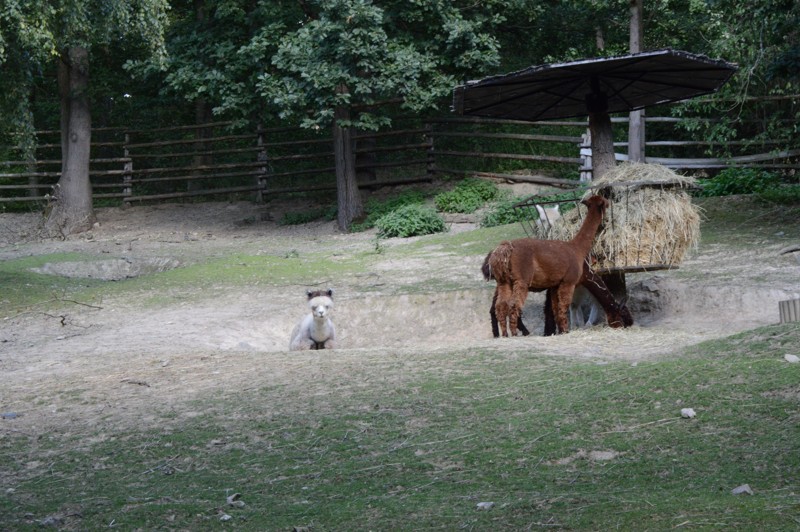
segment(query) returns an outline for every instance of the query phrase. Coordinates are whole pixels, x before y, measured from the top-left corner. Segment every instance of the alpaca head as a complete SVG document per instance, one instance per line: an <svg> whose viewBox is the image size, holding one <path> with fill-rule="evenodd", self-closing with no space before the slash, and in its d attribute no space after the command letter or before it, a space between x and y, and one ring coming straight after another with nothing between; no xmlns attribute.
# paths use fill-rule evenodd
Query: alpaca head
<svg viewBox="0 0 800 532"><path fill-rule="evenodd" d="M310 308L314 318L323 319L328 315L333 306L333 302L332 298L333 290L329 289L327 290L309 291L307 292L309 308Z"/></svg>
<svg viewBox="0 0 800 532"><path fill-rule="evenodd" d="M558 203L551 207L543 207L537 204L535 204L539 217L537 224L542 228L551 228L554 224L561 216Z"/></svg>
<svg viewBox="0 0 800 532"><path fill-rule="evenodd" d="M594 210L598 211L602 215L609 206L609 201L605 198L599 195L594 195L590 197L581 201L582 204L586 206L591 213Z"/></svg>
<svg viewBox="0 0 800 532"><path fill-rule="evenodd" d="M608 319L609 326L613 328L629 327L633 325L634 321L631 313L627 306L627 296L623 300L618 303L614 302L610 309L607 309Z"/></svg>

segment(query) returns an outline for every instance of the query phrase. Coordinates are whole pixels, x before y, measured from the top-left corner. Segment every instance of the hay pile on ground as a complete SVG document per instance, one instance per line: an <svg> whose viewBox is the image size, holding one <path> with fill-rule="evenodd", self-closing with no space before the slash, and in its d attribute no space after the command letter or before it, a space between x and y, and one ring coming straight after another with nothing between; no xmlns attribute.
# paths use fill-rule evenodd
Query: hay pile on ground
<svg viewBox="0 0 800 532"><path fill-rule="evenodd" d="M606 216L603 229L597 237L592 251L598 259L595 268L599 270L624 268L673 267L680 264L688 251L696 247L700 236L700 214L686 190L694 185L694 178L679 175L664 166L648 164L626 164L617 166L592 183L593 187L585 194L584 198L600 191L612 201ZM580 229L584 209L574 209L565 214L554 226L554 238L569 239Z"/></svg>

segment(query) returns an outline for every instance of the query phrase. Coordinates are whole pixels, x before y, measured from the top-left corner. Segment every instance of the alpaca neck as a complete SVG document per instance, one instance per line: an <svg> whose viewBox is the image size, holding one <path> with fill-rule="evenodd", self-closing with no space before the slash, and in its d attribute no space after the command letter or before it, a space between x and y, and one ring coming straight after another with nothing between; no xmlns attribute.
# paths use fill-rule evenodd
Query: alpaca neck
<svg viewBox="0 0 800 532"><path fill-rule="evenodd" d="M311 329L311 337L315 340L319 341L323 341L327 339L328 333L327 317L320 317L314 316L313 319Z"/></svg>
<svg viewBox="0 0 800 532"><path fill-rule="evenodd" d="M606 312L617 310L618 305L613 295L602 280L600 276L590 269L583 284L583 285L594 297Z"/></svg>
<svg viewBox="0 0 800 532"><path fill-rule="evenodd" d="M582 252L582 255L588 254L593 242L598 229L602 221L603 216L601 211L594 208L590 208L584 221L580 229L571 242L576 248Z"/></svg>

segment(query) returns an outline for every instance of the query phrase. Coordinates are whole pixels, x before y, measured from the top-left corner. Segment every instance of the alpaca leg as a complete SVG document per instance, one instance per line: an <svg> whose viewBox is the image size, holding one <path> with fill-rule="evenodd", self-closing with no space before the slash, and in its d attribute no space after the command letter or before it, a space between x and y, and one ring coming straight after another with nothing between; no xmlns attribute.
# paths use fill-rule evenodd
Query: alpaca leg
<svg viewBox="0 0 800 532"><path fill-rule="evenodd" d="M522 283L516 281L513 286L510 306L509 311L509 324L511 331L511 336L516 336L518 329L518 322L521 316L523 307L528 294L528 287Z"/></svg>
<svg viewBox="0 0 800 532"><path fill-rule="evenodd" d="M510 312L511 288L507 285L503 284L497 286L497 296L495 308L496 315L500 328L501 335L504 337L508 337L508 327L507 322Z"/></svg>
<svg viewBox="0 0 800 532"><path fill-rule="evenodd" d="M500 336L498 325L498 320L496 311L496 307L498 295L497 289L496 289L493 296L492 303L490 309L490 317L493 336L496 338Z"/></svg>
<svg viewBox="0 0 800 532"><path fill-rule="evenodd" d="M560 333L569 333L569 323L568 316L569 306L574 293L574 285L561 284L556 291L556 296L554 299L554 312L559 330Z"/></svg>
<svg viewBox="0 0 800 532"><path fill-rule="evenodd" d="M495 308L498 322L500 330L500 336L504 337L508 337L507 321L509 313L509 306L506 300L498 300Z"/></svg>
<svg viewBox="0 0 800 532"><path fill-rule="evenodd" d="M544 336L549 336L554 335L557 333L553 307L554 291L553 289L547 289L544 307Z"/></svg>
<svg viewBox="0 0 800 532"><path fill-rule="evenodd" d="M527 336L531 333L529 331L524 324L522 318L522 314L521 311L518 317L517 324L519 330L522 334L523 336Z"/></svg>

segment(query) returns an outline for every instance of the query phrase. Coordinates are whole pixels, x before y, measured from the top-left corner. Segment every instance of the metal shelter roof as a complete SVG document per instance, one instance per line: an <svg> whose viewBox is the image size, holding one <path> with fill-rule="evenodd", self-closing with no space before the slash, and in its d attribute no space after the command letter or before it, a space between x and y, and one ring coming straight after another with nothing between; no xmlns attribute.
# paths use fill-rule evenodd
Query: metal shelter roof
<svg viewBox="0 0 800 532"><path fill-rule="evenodd" d="M606 113L625 112L659 104L678 101L714 92L730 78L737 68L734 64L686 52L667 49L614 57L589 59L563 63L534 66L515 72L469 82L454 89L453 110L458 114L532 121L588 115L587 103L590 98L599 95L607 104Z"/></svg>

